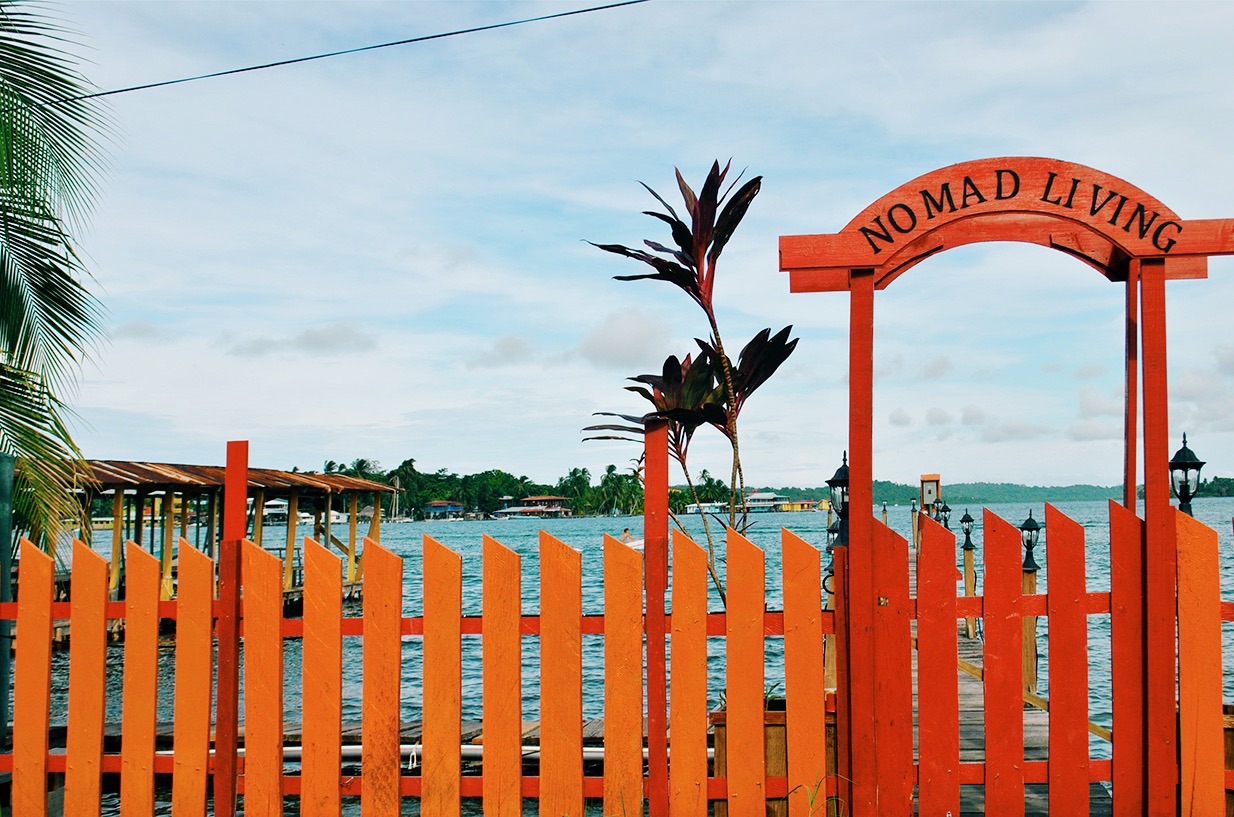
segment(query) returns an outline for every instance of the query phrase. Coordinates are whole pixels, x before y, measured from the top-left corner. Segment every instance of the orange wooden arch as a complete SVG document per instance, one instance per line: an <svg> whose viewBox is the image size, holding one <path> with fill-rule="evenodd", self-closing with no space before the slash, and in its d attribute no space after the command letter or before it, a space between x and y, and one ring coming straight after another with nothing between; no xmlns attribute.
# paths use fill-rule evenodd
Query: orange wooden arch
<svg viewBox="0 0 1234 817"><path fill-rule="evenodd" d="M927 173L880 197L837 233L780 237L780 264L794 292L848 291L850 295L849 450L850 495L847 612L850 633L847 661L851 678L873 671L875 603L888 594L875 575L872 556L875 533L872 484L874 294L924 259L956 246L995 241L1034 243L1074 256L1115 282L1124 282L1126 293L1126 384L1124 504L1134 511L1136 501L1137 415L1142 416L1145 496L1144 562L1154 568L1145 572L1143 711L1145 783L1143 798L1147 813L1170 813L1177 776L1176 668L1175 638L1177 557L1169 486L1168 391L1166 368L1165 281L1173 278L1206 278L1208 256L1234 254L1234 219L1185 220L1153 196L1117 177L1076 163L1036 157L1001 157L961 163ZM876 735L878 701L863 684L852 683L847 703L852 734ZM877 776L859 781L854 768L852 814L877 814ZM867 753L877 767L880 755L875 745ZM1142 375L1143 407L1136 410Z"/></svg>

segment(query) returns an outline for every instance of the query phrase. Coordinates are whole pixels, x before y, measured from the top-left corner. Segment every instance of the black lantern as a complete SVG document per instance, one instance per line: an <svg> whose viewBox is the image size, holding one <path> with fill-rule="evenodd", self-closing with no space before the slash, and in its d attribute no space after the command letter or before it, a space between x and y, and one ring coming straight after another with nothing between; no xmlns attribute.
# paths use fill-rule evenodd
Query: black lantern
<svg viewBox="0 0 1234 817"><path fill-rule="evenodd" d="M943 503L941 498L936 498L931 506L931 518L937 521L941 521L941 515Z"/></svg>
<svg viewBox="0 0 1234 817"><path fill-rule="evenodd" d="M1169 463L1172 489L1179 501L1179 509L1188 515L1192 515L1191 500L1198 491L1201 469L1206 462L1199 460L1193 452L1188 448L1186 434L1184 433L1182 447L1174 454Z"/></svg>
<svg viewBox="0 0 1234 817"><path fill-rule="evenodd" d="M952 510L949 505L944 502L940 509L941 520L945 529L950 530L949 525L949 518Z"/></svg>
<svg viewBox="0 0 1234 817"><path fill-rule="evenodd" d="M913 498L910 504L910 513L914 518L917 514L918 510L917 503L917 499Z"/></svg>
<svg viewBox="0 0 1234 817"><path fill-rule="evenodd" d="M831 479L825 480L831 491L831 503L837 514L836 524L839 528L833 546L847 546L847 528L846 519L848 511L849 493L849 471L847 463L847 453L845 450L843 458L843 463L836 471Z"/></svg>
<svg viewBox="0 0 1234 817"><path fill-rule="evenodd" d="M827 539L827 546L826 550L831 553L839 537L841 527L838 519L832 522L828 527L826 531Z"/></svg>
<svg viewBox="0 0 1234 817"><path fill-rule="evenodd" d="M1038 543L1041 527L1039 523L1033 518L1031 509L1028 518L1021 524L1020 529L1025 550L1025 557L1023 565L1024 572L1035 572L1040 568L1033 557L1033 550Z"/></svg>
<svg viewBox="0 0 1234 817"><path fill-rule="evenodd" d="M975 520L970 516L967 507L964 514L959 521L965 538L962 547L963 550L968 551L975 550L975 546L972 542L971 538L971 534Z"/></svg>

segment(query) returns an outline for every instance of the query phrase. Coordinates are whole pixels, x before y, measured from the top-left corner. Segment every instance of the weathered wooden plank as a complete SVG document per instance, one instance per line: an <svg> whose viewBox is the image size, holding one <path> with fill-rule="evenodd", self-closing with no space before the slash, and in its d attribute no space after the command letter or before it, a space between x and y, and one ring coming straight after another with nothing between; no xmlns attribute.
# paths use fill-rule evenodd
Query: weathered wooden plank
<svg viewBox="0 0 1234 817"><path fill-rule="evenodd" d="M66 768L64 806L67 814L91 814L100 811L105 693L107 629L106 604L109 592L108 562L83 542L73 540L73 587L71 601L72 640L70 646L68 732L65 751L70 761Z"/></svg>
<svg viewBox="0 0 1234 817"><path fill-rule="evenodd" d="M912 733L913 729L912 690L911 608L909 602L909 585L907 541L876 520L873 525L875 601L874 615L875 661L874 685L876 720L875 724L877 785L877 813L880 817L909 816L913 811Z"/></svg>
<svg viewBox="0 0 1234 817"><path fill-rule="evenodd" d="M398 817L401 811L400 777L400 727L402 560L384 547L372 542L365 547L366 568L363 584L363 607L364 630L362 650L363 670L363 701L362 726L364 737L362 753L363 783L361 802L361 817Z"/></svg>
<svg viewBox="0 0 1234 817"><path fill-rule="evenodd" d="M242 547L242 604L244 628L245 748L244 776L245 780L244 813L247 817L281 817L283 812L283 701L282 566L279 559L253 542L245 542Z"/></svg>
<svg viewBox="0 0 1234 817"><path fill-rule="evenodd" d="M483 644L484 768L482 788L484 811L496 817L519 817L522 813L521 786L521 639L520 632L521 574L520 557L491 537L483 536L482 634Z"/></svg>
<svg viewBox="0 0 1234 817"><path fill-rule="evenodd" d="M48 725L49 721L53 586L54 582L54 563L50 556L23 537L20 544L20 571L15 646L19 659L15 662L13 696L13 769L11 804L14 814L42 817L47 815Z"/></svg>
<svg viewBox="0 0 1234 817"><path fill-rule="evenodd" d="M811 817L822 812L827 799L827 740L818 738L825 735L825 717L824 696L818 693L824 687L823 658L821 563L819 551L799 537L782 529L782 575L785 622L784 649L789 808L789 817Z"/></svg>
<svg viewBox="0 0 1234 817"><path fill-rule="evenodd" d="M919 778L919 807L922 814L958 814L960 810L959 766L961 750L961 736L958 677L956 668L957 652L956 583L954 573L954 538L935 523L927 521L922 527L920 556L917 561L918 715L920 773ZM923 687L922 679L928 679L928 690ZM984 727L983 715L976 725Z"/></svg>
<svg viewBox="0 0 1234 817"><path fill-rule="evenodd" d="M541 745L539 814L543 817L581 814L583 809L582 760L581 601L581 557L579 553L551 535L540 531L541 622Z"/></svg>
<svg viewBox="0 0 1234 817"><path fill-rule="evenodd" d="M1008 817L1024 815L1023 763L1024 759L1024 739L1022 653L1023 632L1019 602L1022 593L1020 531L987 509L984 512L985 552L983 589L985 650L984 663L984 699L986 719L986 798L990 813Z"/></svg>
<svg viewBox="0 0 1234 817"><path fill-rule="evenodd" d="M740 576L743 580L728 582L727 594L726 639L727 651L726 674L727 742L728 747L741 747L741 762L728 764L728 804L730 817L765 817L765 760L763 726L765 672L764 667L765 556L763 551L730 528L727 535L727 570L729 576Z"/></svg>
<svg viewBox="0 0 1234 817"><path fill-rule="evenodd" d="M706 632L707 600L707 558L705 550L679 531L674 533L673 544L671 716L670 725L670 813L675 817L705 817L708 811L707 788L707 655ZM629 809L615 810L606 804L605 814L630 813Z"/></svg>
<svg viewBox="0 0 1234 817"><path fill-rule="evenodd" d="M460 556L426 535L423 540L424 658L423 759L421 813L427 817L458 817L461 807L460 775L461 713L461 623L462 569Z"/></svg>
<svg viewBox="0 0 1234 817"><path fill-rule="evenodd" d="M1050 710L1048 744L1049 763L1050 810L1052 814L1085 817L1089 812L1088 684L1088 641L1084 528L1048 504L1046 509L1048 586L1049 677L1057 682L1050 684Z"/></svg>
<svg viewBox="0 0 1234 817"><path fill-rule="evenodd" d="M339 786L342 736L341 711L342 636L341 631L342 601L342 566L340 560L319 543L307 537L303 540L305 572L304 579L304 628L302 678L303 700L313 705L303 707L301 782L301 807L303 813L334 817L341 813L341 796Z"/></svg>
<svg viewBox="0 0 1234 817"><path fill-rule="evenodd" d="M147 817L154 812L154 764L158 675L158 613L160 566L157 559L131 541L126 545L125 594L125 626L122 729L123 734L120 791L122 817Z"/></svg>
<svg viewBox="0 0 1234 817"><path fill-rule="evenodd" d="M1111 683L1114 736L1112 744L1114 810L1117 817L1139 817L1143 812L1145 789L1144 732L1144 682L1143 663L1144 655L1143 586L1144 526L1131 510L1112 501L1109 505L1110 522L1111 646Z"/></svg>
<svg viewBox="0 0 1234 817"><path fill-rule="evenodd" d="M181 540L177 576L174 716L175 720L175 747L172 788L172 809L178 816L205 817L208 763L211 733L211 685L204 680L213 676L213 619L212 614L214 566L209 557Z"/></svg>
<svg viewBox="0 0 1234 817"><path fill-rule="evenodd" d="M641 553L606 535L603 540L604 556L604 627L605 711L610 727L609 733L604 736L605 758L604 769L604 813L609 814L641 814L643 809L643 660L643 646L641 617L643 606L643 566ZM706 690L704 673L702 727L698 732L703 739L703 761L701 781L706 782L705 728ZM673 683L676 690L678 670L678 639L674 631ZM675 744L672 756L673 763L677 762L678 750ZM684 739L680 748L683 758L687 755ZM678 625L674 601L674 628ZM677 716L677 706L674 702L673 715ZM705 625L705 609L700 619ZM688 677L688 671L681 670L683 677ZM692 663L683 655L686 664Z"/></svg>
<svg viewBox="0 0 1234 817"><path fill-rule="evenodd" d="M1222 637L1219 560L1217 532L1181 512L1176 512L1178 548L1179 703L1182 813L1187 817L1220 814L1224 806L1224 742L1222 708Z"/></svg>

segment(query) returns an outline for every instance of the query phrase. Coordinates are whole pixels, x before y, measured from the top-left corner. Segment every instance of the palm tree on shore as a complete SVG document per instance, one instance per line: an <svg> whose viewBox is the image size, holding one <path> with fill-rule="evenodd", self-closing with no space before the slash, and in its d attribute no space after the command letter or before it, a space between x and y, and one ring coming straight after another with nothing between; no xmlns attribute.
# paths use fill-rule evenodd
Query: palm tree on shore
<svg viewBox="0 0 1234 817"><path fill-rule="evenodd" d="M83 512L73 492L89 479L67 424L69 411L63 398L74 388L81 365L101 338L102 305L83 283L88 275L72 235L90 210L103 161L97 142L109 124L97 100L81 99L93 90L62 46L70 40L62 24L34 6L0 1L0 452L17 457L14 509L18 528L26 528L34 538L47 541L64 518L77 519Z"/></svg>

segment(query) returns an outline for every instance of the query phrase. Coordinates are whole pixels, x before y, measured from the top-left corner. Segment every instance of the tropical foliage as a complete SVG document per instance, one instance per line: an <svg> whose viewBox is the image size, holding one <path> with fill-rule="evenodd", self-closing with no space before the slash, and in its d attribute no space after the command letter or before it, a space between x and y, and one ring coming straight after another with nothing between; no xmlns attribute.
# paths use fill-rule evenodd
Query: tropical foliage
<svg viewBox="0 0 1234 817"><path fill-rule="evenodd" d="M744 531L747 526L744 473L741 464L738 419L746 400L768 380L793 351L798 341L789 338L791 325L772 335L770 328L761 330L743 347L735 364L726 352L715 308L714 289L717 261L760 190L762 177L755 177L738 187L740 176L725 187L731 163L722 168L715 162L697 195L678 170L675 176L688 220L680 216L658 193L646 184L642 185L664 209L644 213L669 226L673 247L645 239L646 251L617 244L593 244L599 249L642 262L652 268L652 272L615 276L616 280L663 280L683 290L704 312L710 332L708 339L697 339L697 356L668 357L659 373L629 378L643 386L626 387L647 399L655 410L641 417L607 414L621 418L624 424L606 424L589 427L588 432L612 432L621 439L641 432L652 417L669 422L670 451L681 467L695 502L701 501L688 467L688 447L696 429L705 424L718 429L731 446L731 474L729 479L727 526ZM717 547L709 524L704 520L711 576L722 598L725 592L717 572ZM591 438L612 438L611 433Z"/></svg>
<svg viewBox="0 0 1234 817"><path fill-rule="evenodd" d="M14 506L17 525L44 542L63 518L73 518L82 513L73 492L83 480L80 453L67 428L64 395L74 384L80 365L100 337L101 305L82 282L88 276L72 234L90 210L102 162L96 139L107 130L107 120L94 100L80 98L93 90L64 50L65 33L57 21L24 5L0 2L0 451L18 458Z"/></svg>

